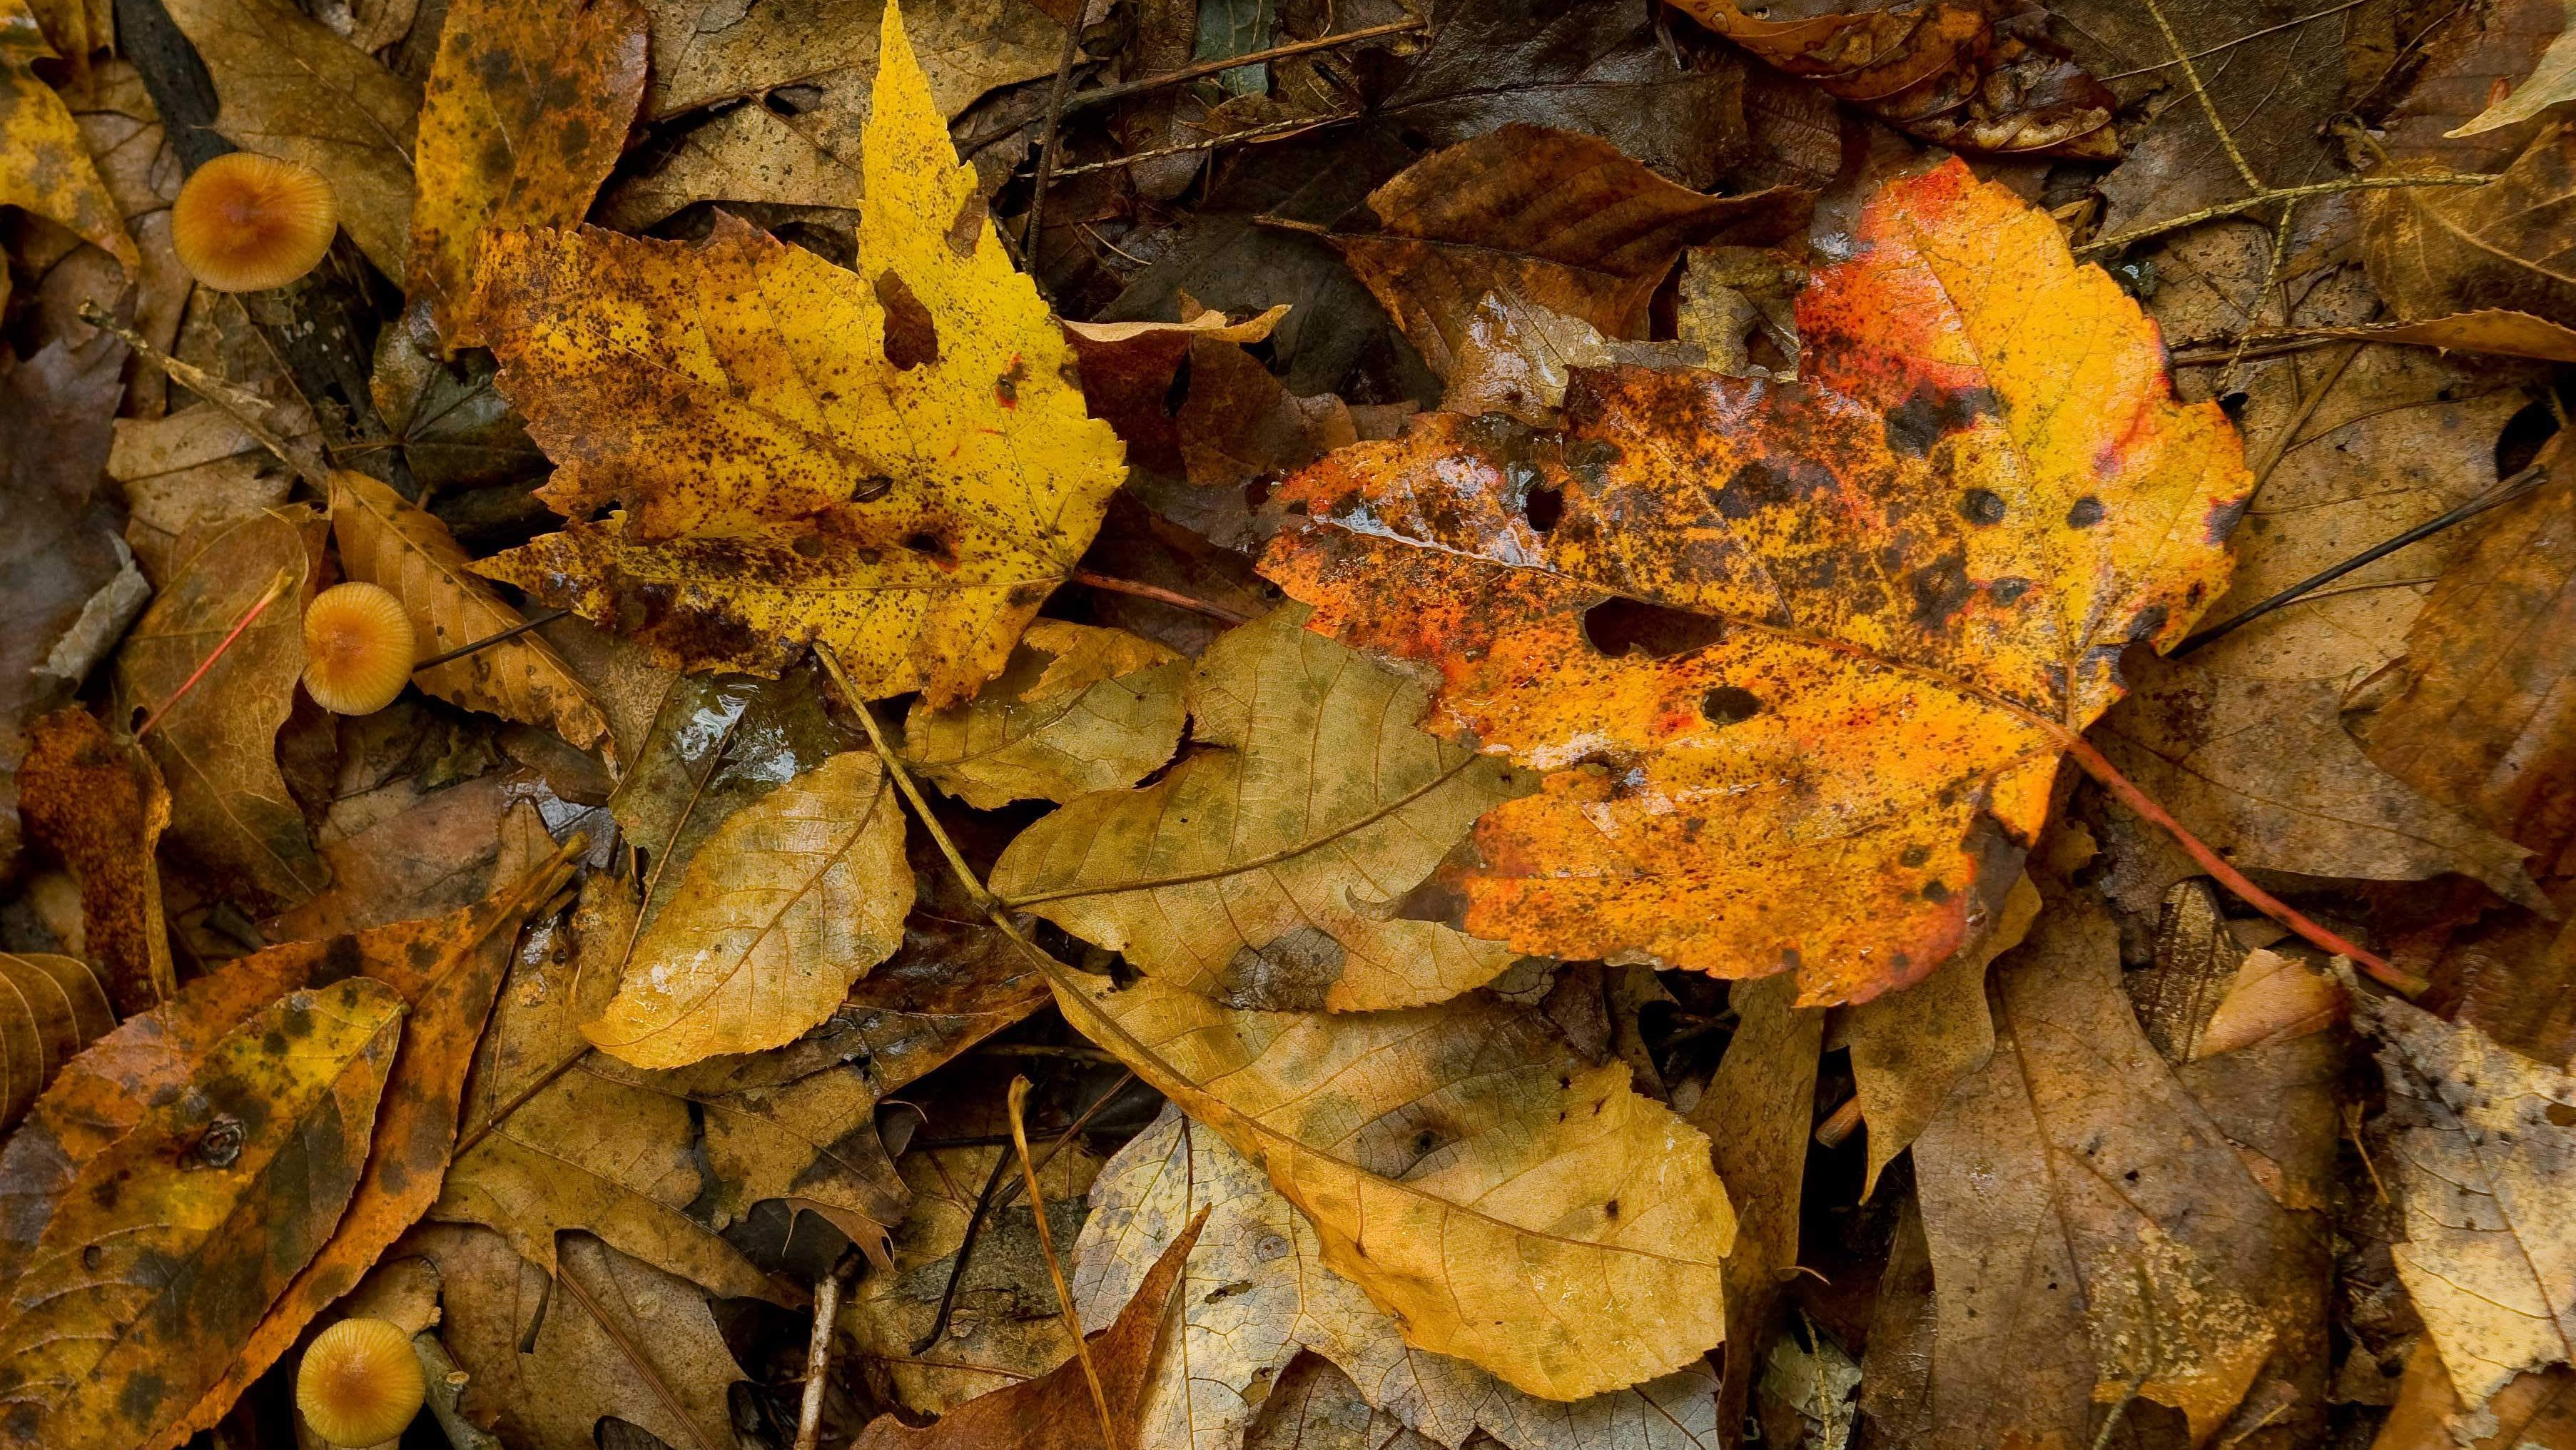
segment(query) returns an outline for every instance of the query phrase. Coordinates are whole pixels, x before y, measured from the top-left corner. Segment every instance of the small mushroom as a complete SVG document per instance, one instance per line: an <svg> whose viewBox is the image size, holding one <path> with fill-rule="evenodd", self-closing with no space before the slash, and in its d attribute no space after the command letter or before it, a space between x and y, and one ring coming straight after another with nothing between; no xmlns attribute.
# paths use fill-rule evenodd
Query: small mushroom
<svg viewBox="0 0 2576 1450"><path fill-rule="evenodd" d="M388 1320L352 1317L327 1327L305 1351L296 1378L297 1407L314 1434L335 1446L368 1448L397 1438L424 1404L425 1378L408 1334Z"/></svg>
<svg viewBox="0 0 2576 1450"><path fill-rule="evenodd" d="M303 681L309 695L327 710L344 715L367 715L383 709L398 696L411 675L417 655L415 634L400 599L377 585L351 581L321 592L308 607L303 621L306 659Z"/></svg>
<svg viewBox="0 0 2576 1450"><path fill-rule="evenodd" d="M226 292L257 291L286 285L313 269L329 249L338 223L338 203L329 182L309 166L249 152L232 152L207 161L188 177L172 207L173 248L186 269L207 287Z"/></svg>

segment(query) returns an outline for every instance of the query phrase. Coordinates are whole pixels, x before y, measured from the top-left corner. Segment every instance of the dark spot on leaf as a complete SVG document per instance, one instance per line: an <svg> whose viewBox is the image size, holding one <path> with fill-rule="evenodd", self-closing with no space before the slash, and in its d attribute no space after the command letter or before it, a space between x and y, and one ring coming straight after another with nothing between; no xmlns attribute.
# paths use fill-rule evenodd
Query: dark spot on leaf
<svg viewBox="0 0 2576 1450"><path fill-rule="evenodd" d="M1987 586L1990 597L1998 604L2009 606L2014 603L2027 592L2031 585L2031 580L2015 577L2006 577L1994 581Z"/></svg>
<svg viewBox="0 0 2576 1450"><path fill-rule="evenodd" d="M1899 859L1902 865L1909 868L1920 867L1928 861L1931 853L1929 847L1918 843L1907 847L1901 854Z"/></svg>
<svg viewBox="0 0 2576 1450"><path fill-rule="evenodd" d="M1614 1198L1606 1202L1604 1206L1605 1217L1615 1221L1620 1215L1621 1208L1620 1201Z"/></svg>
<svg viewBox="0 0 2576 1450"><path fill-rule="evenodd" d="M1902 404L1885 415L1884 438L1891 452L1918 457L1927 453L1943 434L1969 426L1980 417L1999 411L1993 391L1982 386L1948 391L1926 381Z"/></svg>
<svg viewBox="0 0 2576 1450"><path fill-rule="evenodd" d="M2550 1124L2562 1127L2576 1126L2576 1106L2553 1102L2544 1107L2543 1115Z"/></svg>
<svg viewBox="0 0 2576 1450"><path fill-rule="evenodd" d="M972 258L979 241L987 215L986 201L980 191L971 189L945 233L945 241L952 252L961 259Z"/></svg>
<svg viewBox="0 0 2576 1450"><path fill-rule="evenodd" d="M899 274L887 269L874 279L874 290L884 313L884 349L887 360L900 371L939 361L939 343L936 325L928 309Z"/></svg>
<svg viewBox="0 0 2576 1450"><path fill-rule="evenodd" d="M1959 508L1962 517L1973 525L1990 526L2003 522L2007 512L2005 503L2001 496L1990 490L1982 488L1972 488L1963 496Z"/></svg>
<svg viewBox="0 0 2576 1450"><path fill-rule="evenodd" d="M853 490L852 502L871 502L886 496L893 486L893 479L884 475L875 475L860 480Z"/></svg>
<svg viewBox="0 0 2576 1450"><path fill-rule="evenodd" d="M1562 518L1564 503L1562 489L1542 486L1530 489L1524 503L1525 515L1532 529L1542 534L1552 531Z"/></svg>
<svg viewBox="0 0 2576 1450"><path fill-rule="evenodd" d="M1953 552L1914 571L1908 579L1915 601L1915 619L1928 627L1941 628L1973 597L1974 589L1967 576L1963 554Z"/></svg>
<svg viewBox="0 0 2576 1450"><path fill-rule="evenodd" d="M2066 517L2067 526L2074 528L2086 528L2098 523L2105 517L2105 508L2098 498L2087 496L2077 500L2070 508Z"/></svg>
<svg viewBox="0 0 2576 1450"><path fill-rule="evenodd" d="M1738 686L1729 685L1710 690L1704 697L1701 706L1703 714L1712 724L1722 727L1734 725L1752 718L1764 709L1762 700L1750 691Z"/></svg>
<svg viewBox="0 0 2576 1450"><path fill-rule="evenodd" d="M1345 953L1339 941L1313 925L1299 925L1261 947L1246 945L1237 950L1220 976L1214 996L1232 1006L1256 1010L1314 1011L1323 1009L1328 991L1342 976Z"/></svg>
<svg viewBox="0 0 2576 1450"><path fill-rule="evenodd" d="M1686 653L1717 643L1725 634L1721 620L1616 596L1586 611L1582 620L1585 637L1604 657L1618 659L1637 649L1658 660Z"/></svg>
<svg viewBox="0 0 2576 1450"><path fill-rule="evenodd" d="M1936 904L1945 904L1950 898L1952 893L1944 882L1936 879L1926 883L1920 890L1923 898Z"/></svg>

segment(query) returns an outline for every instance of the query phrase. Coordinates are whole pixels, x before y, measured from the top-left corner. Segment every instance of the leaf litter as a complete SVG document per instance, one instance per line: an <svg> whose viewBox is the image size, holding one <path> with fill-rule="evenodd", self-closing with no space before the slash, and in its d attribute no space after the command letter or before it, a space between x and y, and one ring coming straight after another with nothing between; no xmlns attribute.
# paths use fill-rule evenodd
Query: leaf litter
<svg viewBox="0 0 2576 1450"><path fill-rule="evenodd" d="M0 7L10 555L0 1006L0 1446L287 1446L302 1346L346 1316L392 1320L431 1386L408 1442L472 1450L821 1450L821 1446L1388 1447L2576 1446L2571 741L2565 207L2572 13L2556 0L2299 5L1437 0L765 6L481 0L47 0ZM165 209L182 175L238 147L314 168L347 233L312 273L266 293L218 294L177 265ZM413 688L377 715L334 716L303 693L305 604L345 580L390 590L415 634Z"/></svg>

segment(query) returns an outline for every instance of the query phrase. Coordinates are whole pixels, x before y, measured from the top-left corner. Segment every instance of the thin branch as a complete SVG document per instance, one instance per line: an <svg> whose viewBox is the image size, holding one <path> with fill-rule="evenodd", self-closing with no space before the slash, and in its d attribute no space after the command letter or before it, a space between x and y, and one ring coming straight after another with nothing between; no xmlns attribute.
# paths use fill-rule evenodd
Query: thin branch
<svg viewBox="0 0 2576 1450"><path fill-rule="evenodd" d="M268 406L265 399L227 380L167 354L136 331L120 323L93 301L85 301L79 310L82 320L119 338L140 357L224 412L228 417L311 486L328 495L329 476L289 450L285 442L262 422L257 413Z"/></svg>
<svg viewBox="0 0 2576 1450"><path fill-rule="evenodd" d="M1037 142L1039 149L1038 168L1022 239L1022 265L1043 296L1045 288L1039 277L1039 246L1045 198L1057 171L1056 158L1060 137L1060 126L1065 107L1072 69L1080 55L1080 39L1087 5L1078 10L1068 27L1049 93L1048 106Z"/></svg>
<svg viewBox="0 0 2576 1450"><path fill-rule="evenodd" d="M529 617L516 625L415 664L414 674L451 662L513 638L569 615L571 611L565 608L553 608Z"/></svg>
<svg viewBox="0 0 2576 1450"><path fill-rule="evenodd" d="M2189 636L2172 652L2172 658L2181 658L2292 602L2391 553L2521 497L2544 485L2550 477L2548 469L2536 464L2517 473L2487 493L2390 538L2297 583L2219 623Z"/></svg>
<svg viewBox="0 0 2576 1450"><path fill-rule="evenodd" d="M993 1206L993 1201L1011 1161L1009 1153L998 1153L969 1217L946 1284L927 1333L911 1347L916 1355L927 1353L945 1334L974 1249Z"/></svg>
<svg viewBox="0 0 2576 1450"><path fill-rule="evenodd" d="M817 1278L813 1323L809 1338L807 1368L793 1450L817 1450L824 1397L830 1363L830 1353L841 1293L841 1281L836 1265Z"/></svg>
<svg viewBox="0 0 2576 1450"><path fill-rule="evenodd" d="M714 1444L665 1380L658 1368L645 1356L624 1327L616 1323L580 1281L578 1274L567 1267L555 1275L554 1282L568 1289L583 1308L611 1339L623 1356L646 1382L669 1415L687 1428L703 1450L726 1450Z"/></svg>
<svg viewBox="0 0 2576 1450"><path fill-rule="evenodd" d="M1067 98L1062 110L1069 112L1105 104L1132 96L1236 69L1322 50L1425 29L1426 21L1416 18L1379 25L1194 64L1132 81L1076 93Z"/></svg>
<svg viewBox="0 0 2576 1450"><path fill-rule="evenodd" d="M1200 140L1128 154L1109 160L1064 168L1056 175L1069 176L1123 168L1136 162L1209 150L1231 143L1281 136L1357 119L1356 113L1335 113L1279 121L1214 135Z"/></svg>
<svg viewBox="0 0 2576 1450"><path fill-rule="evenodd" d="M2268 191L2267 185L2244 155L2204 85L2191 56L2186 50L2158 0L2144 0L2146 7L2167 44L2173 51L2189 87L2205 115L2221 147L2244 182L2257 193Z"/></svg>
<svg viewBox="0 0 2576 1450"><path fill-rule="evenodd" d="M1249 617L1207 600L1156 586L1077 569L1069 575L1069 583L1148 599L1196 612L1233 624L1246 623Z"/></svg>
<svg viewBox="0 0 2576 1450"><path fill-rule="evenodd" d="M2195 61L2219 54L2267 35L2309 24L2369 4L2373 0L2344 0L2340 4L2276 23L2192 53L2184 60ZM2166 61L2098 77L2104 83L2134 76L2149 74L2169 68L2181 62Z"/></svg>
<svg viewBox="0 0 2576 1450"><path fill-rule="evenodd" d="M1056 1252L1037 1171L1029 1150L1024 1124L1024 1109L1031 1082L1024 1076L1015 1076L1008 1090L1006 1106L1008 1120L1032 1208L1042 1255L1059 1299L1061 1315L1072 1342L1074 1355L1081 1367L1099 1420L1104 1450L1116 1450L1120 1442L1101 1381L1089 1351L1080 1317L1073 1301Z"/></svg>
<svg viewBox="0 0 2576 1450"><path fill-rule="evenodd" d="M2137 228L2073 248L2078 259L2117 252L2142 240L2195 226L2211 220L2242 214L2278 202L2359 190L2443 186L2481 186L2501 179L2496 174L2445 173L2426 175L2346 177L2330 181L2272 189Z"/></svg>

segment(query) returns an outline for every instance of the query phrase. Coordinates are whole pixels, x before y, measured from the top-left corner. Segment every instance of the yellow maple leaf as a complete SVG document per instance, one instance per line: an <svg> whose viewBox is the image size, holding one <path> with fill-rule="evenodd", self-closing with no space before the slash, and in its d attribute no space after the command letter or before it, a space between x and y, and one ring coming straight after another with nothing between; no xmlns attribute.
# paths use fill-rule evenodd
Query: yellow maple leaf
<svg viewBox="0 0 2576 1450"><path fill-rule="evenodd" d="M481 571L631 634L669 664L774 673L811 640L831 646L870 698L923 689L936 704L959 703L1002 668L1018 635L1088 545L1123 474L1123 447L1068 380L1073 355L1030 280L1011 267L890 3L865 144L856 272L840 268L727 217L698 247L630 238L595 229L498 233L486 243L477 295L508 393L559 470L541 496L573 520L566 529L485 562Z"/></svg>

